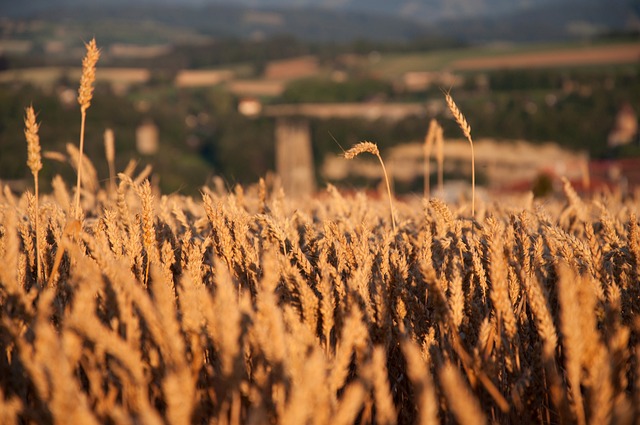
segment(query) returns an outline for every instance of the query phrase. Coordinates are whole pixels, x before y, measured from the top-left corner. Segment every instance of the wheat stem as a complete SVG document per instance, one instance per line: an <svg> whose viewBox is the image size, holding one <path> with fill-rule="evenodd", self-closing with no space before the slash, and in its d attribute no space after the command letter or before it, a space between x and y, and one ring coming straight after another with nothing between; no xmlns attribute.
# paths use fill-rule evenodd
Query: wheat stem
<svg viewBox="0 0 640 425"><path fill-rule="evenodd" d="M470 144L471 150L472 179L472 216L475 216L475 161L474 148L471 133L471 129L466 119L454 101L449 93L445 93L446 102L454 118L463 132Z"/></svg>
<svg viewBox="0 0 640 425"><path fill-rule="evenodd" d="M108 165L109 173L109 184L108 184L110 193L113 194L116 192L115 174L115 146L114 133L112 129L109 128L105 130L104 137L105 153Z"/></svg>
<svg viewBox="0 0 640 425"><path fill-rule="evenodd" d="M95 70L96 64L100 56L100 52L97 47L95 38L85 44L87 52L84 58L79 90L78 100L81 110L81 123L78 164L77 177L77 188L75 202L75 215L76 219L80 219L81 215L80 206L81 177L82 171L82 160L84 143L86 116L86 111L90 106L93 95L93 85L95 81Z"/></svg>
<svg viewBox="0 0 640 425"><path fill-rule="evenodd" d="M436 120L432 119L430 122L429 128L427 134L425 135L424 148L424 198L427 199L430 197L430 161L432 149L435 140L438 124Z"/></svg>
<svg viewBox="0 0 640 425"><path fill-rule="evenodd" d="M26 115L24 120L25 124L25 136L28 146L28 158L27 163L33 175L35 190L35 223L36 245L36 281L39 282L41 271L41 266L39 219L39 189L38 172L42 169L40 140L38 135L39 125L36 121L36 116L33 107L29 106L26 110Z"/></svg>
<svg viewBox="0 0 640 425"><path fill-rule="evenodd" d="M383 161L379 152L377 145L371 142L364 141L355 145L350 149L343 154L346 159L352 159L361 153L367 152L376 155L382 167L383 173L385 179L389 203L392 225L394 233L396 229L395 217L393 208L391 191L390 186L388 175Z"/></svg>
<svg viewBox="0 0 640 425"><path fill-rule="evenodd" d="M441 195L444 191L443 183L444 177L444 146L443 131L442 127L438 124L436 133L435 137L436 149L437 171L438 169L437 183L438 191Z"/></svg>

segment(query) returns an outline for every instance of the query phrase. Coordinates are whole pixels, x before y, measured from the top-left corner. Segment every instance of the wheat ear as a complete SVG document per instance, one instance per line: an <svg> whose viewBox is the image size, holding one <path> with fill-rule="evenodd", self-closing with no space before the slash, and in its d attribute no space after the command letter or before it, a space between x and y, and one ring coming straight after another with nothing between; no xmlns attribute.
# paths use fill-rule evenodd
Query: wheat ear
<svg viewBox="0 0 640 425"><path fill-rule="evenodd" d="M385 166L378 149L377 145L371 142L364 141L355 145L350 149L343 154L346 159L353 159L358 155L362 153L367 152L377 156L381 164L386 184L388 195L390 210L392 225L394 233L396 230L395 216L394 215L390 185L387 173Z"/></svg>
<svg viewBox="0 0 640 425"><path fill-rule="evenodd" d="M470 144L471 150L472 178L472 216L476 215L475 214L475 163L474 148L472 139L471 134L471 129L466 119L454 101L449 93L445 93L446 102L454 118L463 132Z"/></svg>
<svg viewBox="0 0 640 425"><path fill-rule="evenodd" d="M90 106L93 95L94 88L96 64L100 56L100 52L97 47L95 38L85 44L87 52L82 63L82 72L78 94L78 101L81 111L81 125L79 149L80 153L78 161L77 182L77 189L75 203L75 211L76 219L80 219L80 198L83 150L86 116L86 111Z"/></svg>
<svg viewBox="0 0 640 425"><path fill-rule="evenodd" d="M36 121L36 116L33 107L29 106L26 110L25 120L24 118L25 128L24 133L27 141L28 157L27 164L33 174L35 190L35 223L36 245L36 281L39 281L41 272L39 226L39 191L38 172L42 169L40 141L38 131L40 126Z"/></svg>

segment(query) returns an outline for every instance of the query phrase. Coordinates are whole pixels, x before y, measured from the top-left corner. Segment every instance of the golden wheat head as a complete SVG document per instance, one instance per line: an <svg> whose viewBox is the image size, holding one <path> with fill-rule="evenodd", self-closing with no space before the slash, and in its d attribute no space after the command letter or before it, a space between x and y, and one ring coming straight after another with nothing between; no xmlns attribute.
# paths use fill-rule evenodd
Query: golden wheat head
<svg viewBox="0 0 640 425"><path fill-rule="evenodd" d="M36 115L32 106L26 107L26 113L24 121L25 125L24 133L28 146L28 157L27 164L34 176L42 169L40 140L38 132L39 130L39 125L36 121Z"/></svg>
<svg viewBox="0 0 640 425"><path fill-rule="evenodd" d="M85 43L86 53L82 63L82 72L78 94L78 101L81 107L81 110L84 111L89 108L93 95L94 87L93 87L96 77L96 64L100 56L100 51L97 47L96 42L94 37L89 43Z"/></svg>
<svg viewBox="0 0 640 425"><path fill-rule="evenodd" d="M389 180L386 169L378 148L376 144L367 141L363 141L355 145L343 154L346 159L353 159L358 155L365 152L370 153L376 156L381 164L386 184L389 202L392 226L395 233L396 227L395 217L393 209L392 198Z"/></svg>
<svg viewBox="0 0 640 425"><path fill-rule="evenodd" d="M466 138L469 141L471 149L472 177L472 215L475 215L475 166L474 149L471 134L471 129L469 124L449 93L445 93L445 99L449 109Z"/></svg>
<svg viewBox="0 0 640 425"><path fill-rule="evenodd" d="M355 145L344 153L344 157L347 159L352 159L359 155L359 154L367 152L377 156L380 156L379 151L377 145L371 142L364 141Z"/></svg>
<svg viewBox="0 0 640 425"><path fill-rule="evenodd" d="M460 110L449 93L445 93L445 98L447 105L454 118L463 132L463 133L468 140L471 140L471 129L465 117Z"/></svg>

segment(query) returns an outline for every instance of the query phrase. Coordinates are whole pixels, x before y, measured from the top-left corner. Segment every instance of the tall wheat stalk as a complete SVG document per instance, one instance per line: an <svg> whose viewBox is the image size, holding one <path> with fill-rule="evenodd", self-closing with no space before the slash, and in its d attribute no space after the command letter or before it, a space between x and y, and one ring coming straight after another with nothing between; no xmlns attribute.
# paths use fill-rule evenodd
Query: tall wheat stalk
<svg viewBox="0 0 640 425"><path fill-rule="evenodd" d="M346 159L352 159L361 153L367 152L377 156L382 167L387 189L390 210L392 225L395 234L396 226L391 193L390 185L386 169L383 161L380 155L377 145L371 142L365 141L359 143L355 145L350 149L343 154Z"/></svg>
<svg viewBox="0 0 640 425"><path fill-rule="evenodd" d="M470 144L471 150L472 178L472 216L476 215L475 214L475 160L473 143L471 135L471 129L466 119L459 109L449 93L445 93L446 102L454 118L463 132Z"/></svg>
<svg viewBox="0 0 640 425"><path fill-rule="evenodd" d="M432 149L436 136L437 127L438 125L436 120L432 119L430 122L429 128L425 137L424 146L423 144L424 152L424 198L427 199L430 197L430 161Z"/></svg>
<svg viewBox="0 0 640 425"><path fill-rule="evenodd" d="M109 128L105 130L104 137L105 153L108 165L109 173L109 184L108 184L110 193L114 194L116 190L115 181L115 146L114 133L112 129Z"/></svg>
<svg viewBox="0 0 640 425"><path fill-rule="evenodd" d="M76 219L80 219L81 215L80 208L81 176L82 172L82 161L84 142L86 115L86 111L90 106L93 95L94 88L96 64L100 56L100 52L97 47L95 38L88 43L84 43L87 51L82 64L82 72L78 94L78 101L81 111L81 125L79 151L80 151L78 162L77 179L77 187L75 203L75 215Z"/></svg>
<svg viewBox="0 0 640 425"><path fill-rule="evenodd" d="M24 134L27 141L28 151L28 155L27 164L33 175L34 180L35 200L35 223L36 245L36 279L39 283L41 272L40 234L39 227L39 189L38 172L42 169L40 141L38 131L40 126L36 121L36 116L33 107L30 106L26 109Z"/></svg>
<svg viewBox="0 0 640 425"><path fill-rule="evenodd" d="M444 146L443 129L438 123L435 136L436 151L437 171L437 183L438 191L441 195L444 191L443 183L444 177Z"/></svg>

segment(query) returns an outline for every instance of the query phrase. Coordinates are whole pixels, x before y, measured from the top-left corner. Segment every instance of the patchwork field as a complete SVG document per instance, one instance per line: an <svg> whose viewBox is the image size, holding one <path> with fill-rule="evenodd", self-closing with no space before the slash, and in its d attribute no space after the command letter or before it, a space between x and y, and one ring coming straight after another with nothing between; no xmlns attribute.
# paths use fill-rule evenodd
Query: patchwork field
<svg viewBox="0 0 640 425"><path fill-rule="evenodd" d="M389 77L398 77L407 72L419 70L426 71L438 71L442 70L459 71L491 70L509 68L580 66L588 65L637 63L640 58L640 43L619 43L596 45L533 45L529 46L515 45L503 45L447 50L423 53L386 54L381 56L379 60L371 64L372 69L376 70L382 75Z"/></svg>
<svg viewBox="0 0 640 425"><path fill-rule="evenodd" d="M606 46L595 46L587 48L563 49L535 52L515 53L492 57L491 56L456 60L451 63L452 69L461 70L496 69L515 68L568 66L602 64L637 63L640 59L640 43L625 44Z"/></svg>

